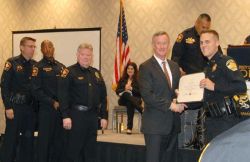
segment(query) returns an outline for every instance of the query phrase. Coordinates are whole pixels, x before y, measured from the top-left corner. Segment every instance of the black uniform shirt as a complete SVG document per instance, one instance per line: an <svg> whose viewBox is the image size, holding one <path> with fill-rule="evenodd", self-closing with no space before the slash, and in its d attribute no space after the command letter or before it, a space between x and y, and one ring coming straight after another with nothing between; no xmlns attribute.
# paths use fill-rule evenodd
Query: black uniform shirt
<svg viewBox="0 0 250 162"><path fill-rule="evenodd" d="M37 63L33 68L32 73L32 86L33 92L37 100L41 102L49 105L53 105L54 101L58 101L57 92L58 83L58 79L60 76L61 72L65 67L64 65L59 62L55 60L50 60L44 57L44 58Z"/></svg>
<svg viewBox="0 0 250 162"><path fill-rule="evenodd" d="M222 101L224 97L229 96L227 97L231 97L238 94L245 93L247 89L245 81L242 74L238 68L237 65L234 60L230 57L217 52L211 59L208 63L206 70L205 69L206 77L208 78L215 83L215 87L214 91L212 91L205 89L204 100L208 102L215 101Z"/></svg>
<svg viewBox="0 0 250 162"><path fill-rule="evenodd" d="M201 51L200 46L200 37L195 28L196 27L192 27L192 28L187 29L180 34L179 34L175 43L173 47L172 56L172 60L178 63L181 68L188 74L192 73L201 72L203 71L205 66L206 66L207 58L204 57Z"/></svg>
<svg viewBox="0 0 250 162"><path fill-rule="evenodd" d="M69 110L75 105L82 105L87 106L93 109L93 110L97 110L97 108L100 108L100 113L101 117L107 119L107 95L105 83L100 72L96 69L92 67L86 68L81 67L78 63L76 63L63 71L61 75L61 77L59 81L59 101L61 105L60 107L62 112L63 118L65 118L69 117Z"/></svg>
<svg viewBox="0 0 250 162"><path fill-rule="evenodd" d="M18 55L20 56L13 57L7 60L5 64L4 70L1 79L1 91L3 102L5 106L6 109L12 108L12 105L10 101L11 96L17 93L23 94L29 96L31 96L31 74L32 68L36 61L32 60L26 60L22 55Z"/></svg>

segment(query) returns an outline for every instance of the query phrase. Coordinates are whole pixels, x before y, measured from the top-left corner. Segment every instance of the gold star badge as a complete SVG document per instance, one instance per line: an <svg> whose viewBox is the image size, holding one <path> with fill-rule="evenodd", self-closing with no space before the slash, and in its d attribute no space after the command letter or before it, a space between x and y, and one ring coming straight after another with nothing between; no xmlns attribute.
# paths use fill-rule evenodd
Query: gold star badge
<svg viewBox="0 0 250 162"><path fill-rule="evenodd" d="M195 39L191 37L190 37L186 39L186 43L189 44L193 44L195 41Z"/></svg>
<svg viewBox="0 0 250 162"><path fill-rule="evenodd" d="M231 59L227 61L226 64L226 65L228 68L229 69L233 71L236 71L238 69L236 64L234 60L232 59Z"/></svg>
<svg viewBox="0 0 250 162"><path fill-rule="evenodd" d="M20 65L17 66L17 71L20 72L18 71L22 71L23 67Z"/></svg>
<svg viewBox="0 0 250 162"><path fill-rule="evenodd" d="M8 71L12 66L12 65L8 60L5 64L4 69L6 71Z"/></svg>

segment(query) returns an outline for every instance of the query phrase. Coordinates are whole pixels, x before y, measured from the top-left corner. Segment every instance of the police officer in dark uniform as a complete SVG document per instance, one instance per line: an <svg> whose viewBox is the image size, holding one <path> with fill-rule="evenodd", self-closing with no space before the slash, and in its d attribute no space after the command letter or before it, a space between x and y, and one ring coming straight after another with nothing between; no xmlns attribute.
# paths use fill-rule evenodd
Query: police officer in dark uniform
<svg viewBox="0 0 250 162"><path fill-rule="evenodd" d="M173 47L172 55L171 59L179 64L182 74L190 74L203 71L205 66L206 66L207 59L203 56L201 51L199 41L200 43L200 33L204 30L206 30L210 28L211 23L211 19L209 15L205 13L204 13L200 15L199 16L196 21L194 27L187 29L180 34L179 34L175 43Z"/></svg>
<svg viewBox="0 0 250 162"><path fill-rule="evenodd" d="M2 162L11 162L16 159L17 162L33 162L33 143L35 120L35 113L32 105L33 99L31 93L31 79L32 67L36 62L32 59L36 47L35 44L36 40L30 37L23 37L20 42L20 47L21 55L8 59L5 65L1 80L1 92L4 105L5 106L6 124L5 134L1 153L1 158ZM16 155L17 142L20 145L19 150L17 155Z"/></svg>
<svg viewBox="0 0 250 162"><path fill-rule="evenodd" d="M201 32L200 44L201 50L204 56L207 57L209 61L206 70L205 69L206 78L200 81L200 87L205 88L204 99L204 109L208 112L208 116L205 122L206 128L207 141L209 141L216 136L226 130L230 128L239 122L240 122L237 106L232 98L235 95L246 93L247 89L245 81L242 74L238 68L236 62L230 57L224 55L218 51L219 43L219 37L218 33L214 30L209 30Z"/></svg>
<svg viewBox="0 0 250 162"><path fill-rule="evenodd" d="M97 131L98 123L97 112L100 112L101 119L100 124L103 129L107 127L107 120L108 116L106 106L107 108L107 98L106 87L100 71L90 66L92 61L93 55L93 49L92 45L88 44L82 44L78 47L77 54L77 63L64 70L61 75L61 79L59 81L59 96L60 108L62 112L63 120L63 126L68 132L68 142L66 146L66 153L65 162L74 162L78 161L79 157L83 155L85 162L96 162L96 145Z"/></svg>
<svg viewBox="0 0 250 162"><path fill-rule="evenodd" d="M203 56L200 47L200 33L204 30L209 29L211 24L211 17L205 13L201 13L197 19L194 26L185 30L179 34L173 47L172 53L172 57L171 59L179 64L181 73L182 75L195 73L199 72L203 72L207 62L207 58ZM202 109L199 110L201 104L188 104L189 109L184 112L181 116L182 122L182 131L179 136L179 145L182 146L200 149L199 143L200 139L197 137L200 137L200 132L196 132L201 129L195 128L202 126L200 121L197 122L198 112L202 113Z"/></svg>
<svg viewBox="0 0 250 162"><path fill-rule="evenodd" d="M39 102L39 106L38 121L39 124L38 129L38 143L37 148L38 162L50 162L48 161L55 162L60 161L60 156L62 146L60 146L62 143L62 132L63 132L61 115L59 109L59 104L57 91L58 81L61 72L65 67L64 65L54 59L54 47L52 42L48 40L44 40L41 44L41 51L43 54L43 58L33 67L32 78L33 93Z"/></svg>

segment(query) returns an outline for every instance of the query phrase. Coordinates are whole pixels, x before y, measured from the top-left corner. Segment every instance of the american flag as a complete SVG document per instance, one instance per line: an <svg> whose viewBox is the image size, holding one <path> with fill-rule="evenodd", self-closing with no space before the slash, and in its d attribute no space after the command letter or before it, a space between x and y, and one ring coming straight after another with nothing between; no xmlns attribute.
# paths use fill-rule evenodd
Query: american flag
<svg viewBox="0 0 250 162"><path fill-rule="evenodd" d="M119 80L122 75L123 71L127 64L130 60L130 56L129 51L130 51L128 43L128 36L126 23L125 16L124 8L124 4L123 0L120 0L120 12L118 24L118 28L116 42L116 50L114 68L114 72L112 85L112 89L115 90L117 86L117 84Z"/></svg>

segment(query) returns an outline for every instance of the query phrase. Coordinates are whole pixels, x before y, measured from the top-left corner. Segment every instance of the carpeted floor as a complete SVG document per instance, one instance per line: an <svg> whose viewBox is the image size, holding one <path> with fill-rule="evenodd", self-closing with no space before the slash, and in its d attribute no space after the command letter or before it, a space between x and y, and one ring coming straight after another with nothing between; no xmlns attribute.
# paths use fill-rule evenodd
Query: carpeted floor
<svg viewBox="0 0 250 162"><path fill-rule="evenodd" d="M103 135L101 132L102 131L98 131L97 141L102 142L118 143L123 144L140 145L145 145L144 138L143 134L137 132L133 132L131 135L127 135L124 131L124 133L120 133L112 132L112 130L105 130Z"/></svg>

